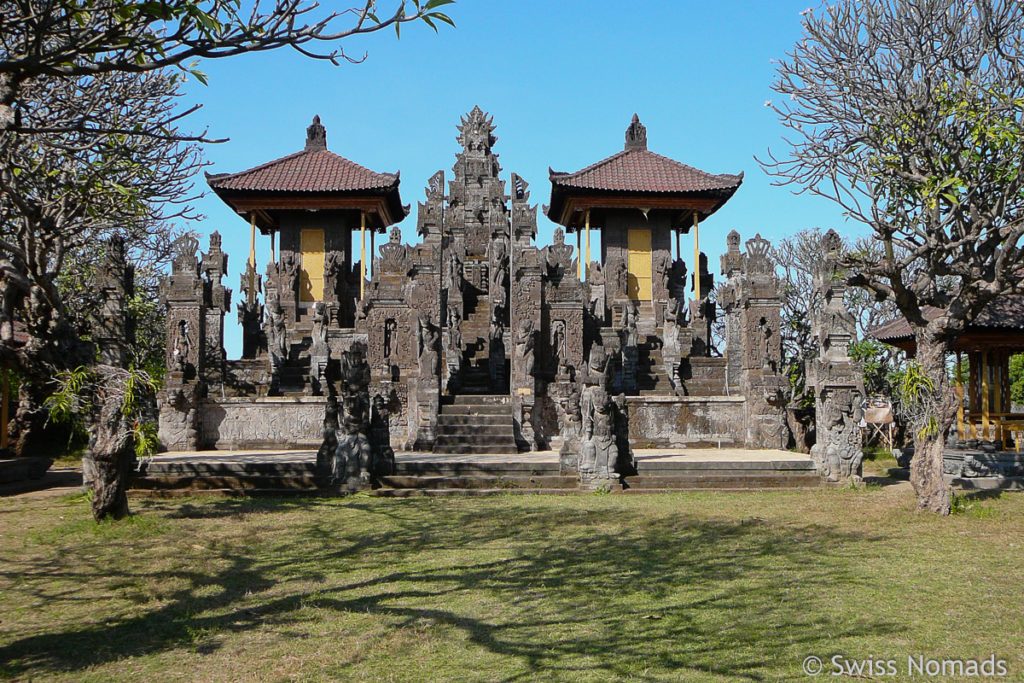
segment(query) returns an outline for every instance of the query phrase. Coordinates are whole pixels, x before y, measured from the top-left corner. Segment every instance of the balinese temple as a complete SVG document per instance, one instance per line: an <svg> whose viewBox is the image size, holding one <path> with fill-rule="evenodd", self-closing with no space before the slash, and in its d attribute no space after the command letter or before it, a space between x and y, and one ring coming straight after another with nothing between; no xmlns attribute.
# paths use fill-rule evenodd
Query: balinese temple
<svg viewBox="0 0 1024 683"><path fill-rule="evenodd" d="M1000 297L986 306L953 344L959 367L967 365L966 384L955 384L959 399L957 430L960 441L998 441L1005 445L1011 436L1016 440L1016 435L1024 432L1024 414L1014 412L1011 400L1010 356L1024 352L1024 297L1012 295ZM868 336L905 351L912 357L917 349L909 322L900 317L867 331ZM940 309L925 306L923 313L926 320L932 320L940 314Z"/></svg>
<svg viewBox="0 0 1024 683"><path fill-rule="evenodd" d="M222 284L227 262L215 233L208 252L198 254L195 240L182 240L162 293L168 312L168 380L160 401L160 437L171 450L319 446L329 423L358 443L364 430L375 444L387 441L397 450L442 453L506 453L555 449L565 470L600 482L629 472L635 447L730 446L780 448L786 445L778 286L767 241L757 236L743 244L737 231L729 232L718 288L698 247L688 265L679 250L679 234L723 227L715 215L740 187L743 175L709 174L647 150L646 129L634 115L622 151L575 173L550 173L551 199L544 212L559 225L551 245L536 246L536 212L526 180L514 173L503 178L493 120L477 106L457 125L459 146L450 177L440 170L430 178L416 215L419 244L405 245L397 225L407 214L398 193L399 174L375 173L327 150L326 132L317 118L309 128L304 150L246 171L211 175L208 184L241 218L231 229L269 234L274 245L262 279L251 247L237 311L243 326L243 359L225 360L222 329L231 294ZM710 331L717 315L725 316L725 337L717 346ZM601 230L600 254L591 255L589 230ZM387 241L373 246L372 235L387 231ZM576 235L580 249L565 241L565 230ZM370 254L363 253L366 231L371 237Z"/></svg>

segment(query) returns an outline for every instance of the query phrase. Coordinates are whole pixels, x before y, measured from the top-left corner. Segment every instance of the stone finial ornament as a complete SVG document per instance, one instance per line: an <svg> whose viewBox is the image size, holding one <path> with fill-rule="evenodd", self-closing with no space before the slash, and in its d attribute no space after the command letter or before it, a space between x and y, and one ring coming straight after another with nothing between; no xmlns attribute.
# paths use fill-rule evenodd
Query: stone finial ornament
<svg viewBox="0 0 1024 683"><path fill-rule="evenodd" d="M624 149L627 151L642 150L647 150L647 133L646 128L639 120L638 116L635 112L625 134L625 145Z"/></svg>
<svg viewBox="0 0 1024 683"><path fill-rule="evenodd" d="M315 115L310 126L307 127L307 134L305 148L306 151L318 151L327 149L326 138L326 129L321 123L319 115Z"/></svg>

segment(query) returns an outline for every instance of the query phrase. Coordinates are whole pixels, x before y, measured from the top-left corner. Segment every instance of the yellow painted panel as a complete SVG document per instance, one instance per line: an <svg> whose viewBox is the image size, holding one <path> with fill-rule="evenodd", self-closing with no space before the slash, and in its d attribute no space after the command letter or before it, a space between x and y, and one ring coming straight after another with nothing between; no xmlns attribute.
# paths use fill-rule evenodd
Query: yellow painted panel
<svg viewBox="0 0 1024 683"><path fill-rule="evenodd" d="M628 262L627 266L628 276L627 284L629 297L634 300L646 301L652 299L652 267L651 244L651 231L647 229L629 229L628 234Z"/></svg>
<svg viewBox="0 0 1024 683"><path fill-rule="evenodd" d="M300 243L301 255L300 296L300 301L305 302L322 301L324 281L325 238L323 229L302 229Z"/></svg>

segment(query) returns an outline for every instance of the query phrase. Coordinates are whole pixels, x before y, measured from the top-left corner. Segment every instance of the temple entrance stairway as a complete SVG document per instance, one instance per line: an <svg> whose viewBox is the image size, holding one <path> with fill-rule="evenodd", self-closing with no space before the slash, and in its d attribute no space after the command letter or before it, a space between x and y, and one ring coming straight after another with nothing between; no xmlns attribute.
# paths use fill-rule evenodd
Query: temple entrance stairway
<svg viewBox="0 0 1024 683"><path fill-rule="evenodd" d="M438 418L437 433L433 449L433 453L464 454L513 454L518 452L514 434L511 398L507 395L461 394L456 396L443 398Z"/></svg>
<svg viewBox="0 0 1024 683"><path fill-rule="evenodd" d="M640 301L638 305L638 330L639 334L638 353L637 386L639 395L669 396L674 393L664 366L662 352L663 327L657 325L652 301Z"/></svg>

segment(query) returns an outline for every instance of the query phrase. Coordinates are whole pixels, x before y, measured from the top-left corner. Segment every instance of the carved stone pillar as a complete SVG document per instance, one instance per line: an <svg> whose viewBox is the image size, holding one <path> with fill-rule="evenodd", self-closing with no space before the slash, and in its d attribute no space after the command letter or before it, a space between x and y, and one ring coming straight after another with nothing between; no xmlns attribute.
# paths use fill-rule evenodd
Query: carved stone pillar
<svg viewBox="0 0 1024 683"><path fill-rule="evenodd" d="M521 449L533 450L537 445L539 435L534 420L537 396L537 349L541 326L542 284L538 250L534 247L519 247L518 243L514 246L511 291L511 322L513 335L513 349L510 386L513 406L514 425L516 440Z"/></svg>
<svg viewBox="0 0 1024 683"><path fill-rule="evenodd" d="M134 295L134 267L127 263L123 238L116 236L107 241L105 258L99 271L97 284L101 297L101 306L98 318L94 323L93 338L97 346L101 362L119 367L128 367L128 348L134 343L134 322L130 319L127 307L128 300Z"/></svg>
<svg viewBox="0 0 1024 683"><path fill-rule="evenodd" d="M204 388L205 356L203 349L206 336L205 324L204 283L199 274L199 262L196 256L198 241L193 235L184 235L175 242L171 275L160 283L160 300L167 308L166 366L168 370L163 389L158 397L160 416L159 436L162 446L169 450L195 450L199 448L200 434L198 402Z"/></svg>
<svg viewBox="0 0 1024 683"><path fill-rule="evenodd" d="M203 353L207 384L221 385L224 381L226 366L226 355L224 347L224 315L230 310L231 290L223 285L222 281L227 272L228 256L221 249L221 235L216 231L210 235L210 247L208 252L202 255L201 269L204 279L204 305L205 327L203 342Z"/></svg>
<svg viewBox="0 0 1024 683"><path fill-rule="evenodd" d="M844 303L846 286L839 274L838 258L842 248L842 239L833 229L825 235L825 253L822 267L815 277L817 288L823 299L823 310L813 321L813 336L818 341L819 357L812 362L808 374L808 383L815 386L816 428L816 442L810 452L825 480L831 482L859 482L862 475L862 447L859 423L862 416L861 404L864 396L862 364L854 362L848 355L848 347L856 337L856 322Z"/></svg>

